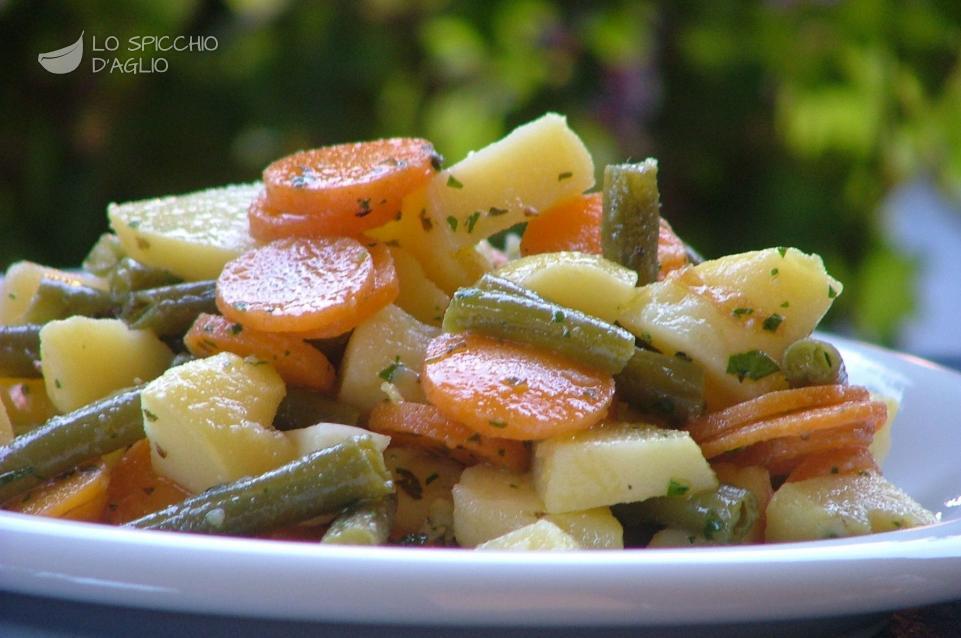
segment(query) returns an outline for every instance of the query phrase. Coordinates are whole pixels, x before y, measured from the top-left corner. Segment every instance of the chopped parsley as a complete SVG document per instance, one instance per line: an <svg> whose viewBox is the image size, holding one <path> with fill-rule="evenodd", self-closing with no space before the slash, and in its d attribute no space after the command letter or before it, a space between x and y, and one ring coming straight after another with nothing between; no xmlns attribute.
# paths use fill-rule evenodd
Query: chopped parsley
<svg viewBox="0 0 961 638"><path fill-rule="evenodd" d="M458 221L456 217L452 216L448 216L446 219L447 222L452 231L452 232L456 232L458 225Z"/></svg>
<svg viewBox="0 0 961 638"><path fill-rule="evenodd" d="M565 320L565 313L559 310L555 310L552 314L552 322L557 323L563 323Z"/></svg>
<svg viewBox="0 0 961 638"><path fill-rule="evenodd" d="M462 189L464 185L452 175L449 175L446 185L451 188Z"/></svg>
<svg viewBox="0 0 961 638"><path fill-rule="evenodd" d="M776 277L779 273L779 269L777 268L773 268L770 270L770 274L772 277Z"/></svg>
<svg viewBox="0 0 961 638"><path fill-rule="evenodd" d="M783 317L777 313L773 313L773 314L766 318L763 323L762 326L765 331L775 332L780 325L783 321Z"/></svg>
<svg viewBox="0 0 961 638"><path fill-rule="evenodd" d="M785 257L787 251L787 247L778 247L777 250L781 257Z"/></svg>
<svg viewBox="0 0 961 638"><path fill-rule="evenodd" d="M154 422L158 420L158 416L147 409L143 409L143 414L146 419L151 422Z"/></svg>
<svg viewBox="0 0 961 638"><path fill-rule="evenodd" d="M429 485L435 481L439 478L439 475L435 472L428 475L425 479L425 485Z"/></svg>
<svg viewBox="0 0 961 638"><path fill-rule="evenodd" d="M672 497L684 496L689 490L689 486L671 479L670 478L667 489L667 496Z"/></svg>
<svg viewBox="0 0 961 638"><path fill-rule="evenodd" d="M400 360L399 355L395 357L394 361L378 373L378 377L387 382L391 383L398 369L404 367L404 364Z"/></svg>
<svg viewBox="0 0 961 638"><path fill-rule="evenodd" d="M62 384L60 380L58 379L54 379L54 382L55 388L60 389L62 388Z"/></svg>
<svg viewBox="0 0 961 638"><path fill-rule="evenodd" d="M508 427L506 421L499 419L489 419L489 426L501 429Z"/></svg>
<svg viewBox="0 0 961 638"><path fill-rule="evenodd" d="M778 364L767 354L759 350L754 350L731 355L728 361L726 372L737 376L740 382L747 378L755 381L780 371Z"/></svg>
<svg viewBox="0 0 961 638"><path fill-rule="evenodd" d="M468 233L472 233L477 222L480 217L480 211L475 211L465 219L465 228Z"/></svg>
<svg viewBox="0 0 961 638"><path fill-rule="evenodd" d="M563 181L572 177L573 173L569 171L565 171L558 174L557 179L558 182Z"/></svg>
<svg viewBox="0 0 961 638"><path fill-rule="evenodd" d="M419 217L422 227L425 232L430 232L433 227L433 222L427 214L426 209L420 209Z"/></svg>
<svg viewBox="0 0 961 638"><path fill-rule="evenodd" d="M357 200L359 208L355 215L356 216L361 218L365 217L371 213L372 211L369 198L364 199L359 199Z"/></svg>
<svg viewBox="0 0 961 638"><path fill-rule="evenodd" d="M235 323L230 326L229 331L232 335L237 335L243 331L243 327L240 323Z"/></svg>
<svg viewBox="0 0 961 638"><path fill-rule="evenodd" d="M785 301L779 305L782 308L786 308L790 307L790 305L789 301Z"/></svg>
<svg viewBox="0 0 961 638"><path fill-rule="evenodd" d="M397 467L392 471L396 476L394 481L396 485L402 489L414 500L420 500L423 494L423 490L421 485L415 474L408 469Z"/></svg>
<svg viewBox="0 0 961 638"><path fill-rule="evenodd" d="M499 216L509 213L508 209L504 209L495 207L490 207L488 211L488 216L493 217Z"/></svg>
<svg viewBox="0 0 961 638"><path fill-rule="evenodd" d="M732 314L736 317L740 317L750 315L755 311L751 308L745 307L738 307L733 310Z"/></svg>
<svg viewBox="0 0 961 638"><path fill-rule="evenodd" d="M437 172L440 171L444 160L443 156L436 152L431 152L431 156L430 160L432 168Z"/></svg>

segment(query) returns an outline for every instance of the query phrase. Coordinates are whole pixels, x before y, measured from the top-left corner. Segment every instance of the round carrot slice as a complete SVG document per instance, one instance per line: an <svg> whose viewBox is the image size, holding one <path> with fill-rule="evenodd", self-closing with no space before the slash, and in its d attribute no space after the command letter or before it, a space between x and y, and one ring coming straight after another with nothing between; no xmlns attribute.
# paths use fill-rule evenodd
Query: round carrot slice
<svg viewBox="0 0 961 638"><path fill-rule="evenodd" d="M285 238L250 250L225 265L217 282L216 304L225 317L246 327L267 332L296 332L322 329L329 325L346 320L354 314L359 301L369 294L374 282L374 263L368 250L356 240L345 238Z"/></svg>
<svg viewBox="0 0 961 638"><path fill-rule="evenodd" d="M659 267L658 274L658 280L662 280L672 271L686 266L689 262L687 248L685 244L673 230L670 224L662 216L659 223L659 228L657 258Z"/></svg>
<svg viewBox="0 0 961 638"><path fill-rule="evenodd" d="M252 237L260 242L267 242L286 237L351 236L358 236L364 231L374 228L365 221L361 222L332 216L299 214L275 210L267 201L266 193L262 192L254 200L248 209L248 217L249 231ZM397 212L391 219L395 219ZM356 218L366 220L368 218Z"/></svg>
<svg viewBox="0 0 961 638"><path fill-rule="evenodd" d="M222 316L202 313L197 318L182 340L191 354L200 357L211 356L220 352L231 352L240 356L252 356L271 363L283 380L289 384L313 389L327 393L333 389L336 373L333 367L325 355L303 340L281 333L269 333L247 328Z"/></svg>
<svg viewBox="0 0 961 638"><path fill-rule="evenodd" d="M296 153L271 163L263 172L268 204L273 210L300 215L309 215L326 218L325 228L340 228L339 233L351 235L383 224L392 219L400 209L403 197L429 180L439 165L439 158L429 141L415 138L392 138L365 142L328 146Z"/></svg>
<svg viewBox="0 0 961 638"><path fill-rule="evenodd" d="M521 241L520 250L522 255L564 251L576 251L594 254L601 254L601 235L600 226L603 213L602 198L600 192L582 195L577 195L551 207L529 221Z"/></svg>
<svg viewBox="0 0 961 638"><path fill-rule="evenodd" d="M392 436L392 444L445 452L455 459L469 466L482 462L517 472L527 472L530 464L530 449L520 441L480 435L464 425L444 416L435 406L411 402L383 402L374 407L369 417L368 426L372 431Z"/></svg>
<svg viewBox="0 0 961 638"><path fill-rule="evenodd" d="M446 416L484 435L519 440L538 440L590 427L604 418L613 397L614 383L611 375L578 365L558 356L525 346L469 333L465 334L443 334L431 341L427 349L422 382L426 397Z"/></svg>
<svg viewBox="0 0 961 638"><path fill-rule="evenodd" d="M339 320L328 323L322 328L309 331L292 332L290 336L302 339L330 339L348 332L365 320L396 300L400 291L399 281L390 250L383 244L376 244L369 247L374 273L374 282L366 294L358 301L352 312Z"/></svg>

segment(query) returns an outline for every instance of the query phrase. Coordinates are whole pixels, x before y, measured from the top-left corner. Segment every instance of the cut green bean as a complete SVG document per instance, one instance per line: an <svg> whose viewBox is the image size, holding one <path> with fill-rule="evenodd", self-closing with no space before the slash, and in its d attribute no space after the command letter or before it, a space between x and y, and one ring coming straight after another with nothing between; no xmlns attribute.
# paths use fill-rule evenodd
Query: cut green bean
<svg viewBox="0 0 961 638"><path fill-rule="evenodd" d="M115 309L115 301L110 292L74 283L70 283L56 279L44 278L40 283L23 317L25 323L41 324L78 315L98 318L112 315Z"/></svg>
<svg viewBox="0 0 961 638"><path fill-rule="evenodd" d="M159 336L181 336L186 333L200 313L218 313L215 302L216 286L214 281L200 281L160 287L138 291L131 293L120 315L132 329L151 329Z"/></svg>
<svg viewBox="0 0 961 638"><path fill-rule="evenodd" d="M605 168L603 188L603 214L601 224L602 252L604 257L636 271L639 277L637 285L641 286L655 281L658 273L657 251L659 230L660 208L657 180L657 160L648 159L643 162L632 164L609 165Z"/></svg>
<svg viewBox="0 0 961 638"><path fill-rule="evenodd" d="M320 423L335 423L354 426L358 423L360 412L355 408L312 390L292 386L287 389L287 393L279 406L275 416L273 424L276 429L281 430L301 429Z"/></svg>
<svg viewBox="0 0 961 638"><path fill-rule="evenodd" d="M41 426L13 439L9 445L0 448L0 503L28 490L45 480L72 469L82 462L127 446L144 437L140 397L141 387L134 387L87 405L67 414L54 417Z"/></svg>
<svg viewBox="0 0 961 638"><path fill-rule="evenodd" d="M101 235L82 262L82 269L100 277L108 276L113 269L124 256L125 252L119 238L110 232Z"/></svg>
<svg viewBox="0 0 961 638"><path fill-rule="evenodd" d="M347 507L330 526L321 540L322 544L365 545L372 546L386 543L393 523L394 514L396 510L396 499L393 494L379 499L359 501Z"/></svg>
<svg viewBox="0 0 961 638"><path fill-rule="evenodd" d="M784 352L782 360L782 369L791 387L799 387L819 385L843 384L848 380L843 359L839 351L830 343L812 338L805 338L792 343Z"/></svg>
<svg viewBox="0 0 961 638"><path fill-rule="evenodd" d="M705 408L704 389L704 371L697 364L679 356L671 356L635 347L633 355L620 373L615 376L618 396L633 407L643 412L667 418L672 424L680 424L703 413Z"/></svg>
<svg viewBox="0 0 961 638"><path fill-rule="evenodd" d="M498 276L490 273L486 273L476 282L475 287L481 290L492 292L497 292L539 301L543 301L545 299L532 290L503 277Z"/></svg>
<svg viewBox="0 0 961 638"><path fill-rule="evenodd" d="M716 490L702 492L687 496L673 496L657 497L638 502L614 506L616 515L628 525L638 525L653 523L660 525L679 528L703 535L707 540L727 544L737 543L744 539L755 523L758 515L757 497L749 490L722 483Z"/></svg>
<svg viewBox="0 0 961 638"><path fill-rule="evenodd" d="M41 373L39 368L40 350L40 342L39 333L42 326L34 324L22 325L0 326L0 376L11 377L40 377Z"/></svg>
<svg viewBox="0 0 961 638"><path fill-rule="evenodd" d="M319 450L269 472L212 488L182 502L128 523L129 527L213 534L246 535L261 533L337 511L358 500L379 498L391 493L393 488L381 454L365 436Z"/></svg>
<svg viewBox="0 0 961 638"><path fill-rule="evenodd" d="M147 266L140 262L128 257L123 257L109 273L109 287L115 298L124 298L132 292L146 289L162 287L180 283L179 279L167 270Z"/></svg>
<svg viewBox="0 0 961 638"><path fill-rule="evenodd" d="M620 372L634 353L634 338L628 331L585 313L544 300L471 288L456 290L444 316L443 329L448 332L472 331L545 349L592 367L612 373Z"/></svg>

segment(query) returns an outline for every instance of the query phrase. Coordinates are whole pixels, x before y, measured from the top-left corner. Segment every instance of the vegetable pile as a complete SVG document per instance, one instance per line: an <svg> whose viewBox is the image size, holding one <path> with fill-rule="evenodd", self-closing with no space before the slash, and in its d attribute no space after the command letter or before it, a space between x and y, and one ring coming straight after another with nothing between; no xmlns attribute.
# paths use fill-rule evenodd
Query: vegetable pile
<svg viewBox="0 0 961 638"><path fill-rule="evenodd" d="M609 166L596 193L592 157L561 116L548 114L446 169L428 140L399 138L330 146L285 156L264 169L263 181L108 207L112 232L101 237L77 273L21 261L8 267L0 301L0 502L6 510L131 527L345 544L395 544L498 549L599 549L794 541L872 533L932 523L937 518L884 478L879 470L896 404L848 381L839 351L810 335L842 289L815 255L780 247L702 261L661 217L656 160Z"/></svg>

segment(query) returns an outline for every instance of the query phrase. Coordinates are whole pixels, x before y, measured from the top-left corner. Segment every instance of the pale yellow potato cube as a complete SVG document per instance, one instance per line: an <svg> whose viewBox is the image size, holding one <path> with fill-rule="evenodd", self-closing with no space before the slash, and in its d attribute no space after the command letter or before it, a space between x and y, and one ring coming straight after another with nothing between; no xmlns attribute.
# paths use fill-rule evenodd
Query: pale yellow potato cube
<svg viewBox="0 0 961 638"><path fill-rule="evenodd" d="M546 520L556 525L575 540L579 546L585 549L624 549L623 528L620 522L613 515L609 507L600 507L582 511L547 515L541 520Z"/></svg>
<svg viewBox="0 0 961 638"><path fill-rule="evenodd" d="M668 355L683 351L705 370L705 397L709 410L715 410L787 386L780 370L756 376L728 372L732 356L757 351L778 366L786 346L812 332L842 289L841 284L829 276L819 256L805 254L793 248L772 248L712 260L641 288L631 306L617 320L641 339Z"/></svg>
<svg viewBox="0 0 961 638"><path fill-rule="evenodd" d="M391 247L390 251L393 258L399 283L400 291L395 303L399 307L420 321L429 325L440 326L446 308L450 301L450 297L433 282L427 276L419 261L404 249L397 247Z"/></svg>
<svg viewBox="0 0 961 638"><path fill-rule="evenodd" d="M545 518L476 546L477 550L537 551L553 550L567 551L581 549L575 539L555 524Z"/></svg>
<svg viewBox="0 0 961 638"><path fill-rule="evenodd" d="M319 423L308 427L284 431L285 436L293 443L296 456L300 457L319 450L325 449L357 437L366 437L372 439L375 447L382 452L386 449L390 442L390 437L358 427L333 423Z"/></svg>
<svg viewBox="0 0 961 638"><path fill-rule="evenodd" d="M247 213L249 206L262 187L258 182L214 188L188 194L118 204L113 203L108 206L108 217L111 225L129 256L147 265L165 269L188 281L217 278L225 263L254 246L253 239L249 236Z"/></svg>
<svg viewBox="0 0 961 638"><path fill-rule="evenodd" d="M549 513L561 513L644 500L651 497L667 495L669 485L673 482L687 486L693 492L717 488L717 478L688 432L660 428L645 424L611 423L592 429L551 438L536 443L532 472L536 491Z"/></svg>
<svg viewBox="0 0 961 638"><path fill-rule="evenodd" d="M394 305L390 305L356 327L351 336L344 354L340 370L339 400L366 412L388 397L381 387L385 382L393 383L403 399L410 401L425 402L424 395L420 385L420 375L428 342L440 333L438 328L424 324Z"/></svg>
<svg viewBox="0 0 961 638"><path fill-rule="evenodd" d="M473 547L537 521L544 513L543 502L534 491L529 474L518 474L484 465L477 465L464 470L457 485L453 486L454 516L454 529L457 542L463 547Z"/></svg>
<svg viewBox="0 0 961 638"><path fill-rule="evenodd" d="M9 266L0 284L0 325L15 325L25 323L24 316L30 306L42 280L50 279L65 283L81 285L102 290L107 290L107 283L102 279L86 273L74 273L64 271L27 261L18 261Z"/></svg>
<svg viewBox="0 0 961 638"><path fill-rule="evenodd" d="M469 155L464 159L435 176L428 189L429 208L451 228L455 243L459 246L467 246L523 221L562 200L584 192L594 185L594 168L591 156L581 140L568 126L565 116L549 113L540 118L518 127L503 138Z"/></svg>
<svg viewBox="0 0 961 638"><path fill-rule="evenodd" d="M168 367L174 354L151 330L131 330L122 321L114 319L98 319L76 316L67 319L48 322L40 331L40 346L41 366L47 395L58 411L65 413L104 397L118 390L154 379Z"/></svg>
<svg viewBox="0 0 961 638"><path fill-rule="evenodd" d="M143 389L141 398L144 417L144 428L151 445L153 467L160 474L195 492L200 492L215 485L266 472L292 460L295 456L295 446L283 433L275 430L270 425L286 390L283 382L270 364L251 358L243 358L231 353L221 353L211 357L195 360L170 369Z"/></svg>
<svg viewBox="0 0 961 638"><path fill-rule="evenodd" d="M397 505L391 536L397 538L427 530L435 535L444 535L450 533L450 529L435 529L442 523L451 527L450 514L452 503L452 488L460 478L463 467L458 463L447 458L411 448L389 447L384 453L384 460L393 477L396 489Z"/></svg>
<svg viewBox="0 0 961 638"><path fill-rule="evenodd" d="M637 294L637 273L600 256L576 252L555 252L528 256L512 261L496 270L496 274L530 289L551 301L612 322L618 319L632 303Z"/></svg>
<svg viewBox="0 0 961 638"><path fill-rule="evenodd" d="M878 473L866 473L858 475L831 475L783 484L774 494L767 508L765 537L767 542L801 541L854 536L909 528L937 522L938 518Z"/></svg>

